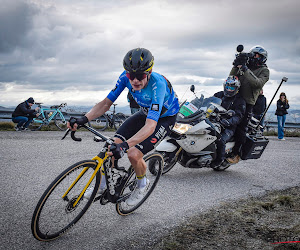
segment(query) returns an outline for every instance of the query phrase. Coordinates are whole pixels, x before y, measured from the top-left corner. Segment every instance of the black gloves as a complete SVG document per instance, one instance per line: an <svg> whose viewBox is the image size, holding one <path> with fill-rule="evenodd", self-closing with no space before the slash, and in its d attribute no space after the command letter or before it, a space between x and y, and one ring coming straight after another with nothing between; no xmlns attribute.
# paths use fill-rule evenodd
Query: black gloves
<svg viewBox="0 0 300 250"><path fill-rule="evenodd" d="M69 121L72 128L76 122L78 125L83 125L88 122L88 118L85 116L83 116L78 118L72 117L71 116Z"/></svg>
<svg viewBox="0 0 300 250"><path fill-rule="evenodd" d="M122 158L129 148L129 146L127 142L125 141L119 144L117 144L113 143L110 148L110 151L114 154L112 155L116 158L114 159L118 159Z"/></svg>
<svg viewBox="0 0 300 250"><path fill-rule="evenodd" d="M231 126L230 122L226 119L221 119L219 123L225 128L226 128Z"/></svg>
<svg viewBox="0 0 300 250"><path fill-rule="evenodd" d="M242 53L240 53L233 62L233 64L236 68L238 65L242 65L243 66L247 64L248 60L248 56L246 54Z"/></svg>
<svg viewBox="0 0 300 250"><path fill-rule="evenodd" d="M246 65L242 65L242 67L240 69L241 71L246 72L248 68Z"/></svg>

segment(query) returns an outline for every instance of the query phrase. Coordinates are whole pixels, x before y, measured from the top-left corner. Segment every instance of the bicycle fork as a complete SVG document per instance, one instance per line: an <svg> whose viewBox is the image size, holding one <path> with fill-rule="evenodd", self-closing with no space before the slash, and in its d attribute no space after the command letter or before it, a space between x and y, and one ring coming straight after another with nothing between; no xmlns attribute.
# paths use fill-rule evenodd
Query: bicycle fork
<svg viewBox="0 0 300 250"><path fill-rule="evenodd" d="M100 156L96 156L91 160L94 160L98 162L97 166L94 171L88 182L85 186L76 200L73 204L73 208L76 206L84 194L86 190L89 186L95 177L97 173L100 169L103 164L104 161L109 157L107 153L106 152L104 158L98 157ZM88 167L85 167L74 181L70 186L62 197L64 200L65 198L75 185L78 182L88 169Z"/></svg>

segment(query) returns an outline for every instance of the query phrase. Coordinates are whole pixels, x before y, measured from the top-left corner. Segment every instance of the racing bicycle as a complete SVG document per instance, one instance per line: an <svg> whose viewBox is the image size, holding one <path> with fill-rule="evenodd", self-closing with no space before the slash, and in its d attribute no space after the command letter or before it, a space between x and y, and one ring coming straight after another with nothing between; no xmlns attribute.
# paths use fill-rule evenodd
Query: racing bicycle
<svg viewBox="0 0 300 250"><path fill-rule="evenodd" d="M43 194L37 204L32 217L31 228L33 236L38 240L43 241L48 241L56 239L64 234L75 225L93 203L100 201L101 206L110 202L116 204L116 210L119 215L128 215L138 208L145 202L156 186L162 173L163 159L159 153L153 153L145 156L144 159L148 166L151 160L151 170L147 167L146 175L150 183L144 197L138 204L132 206L126 205L126 200L131 194L136 187L137 183L136 175L132 166L127 167L119 166L117 159L112 163L112 157L108 156L107 152L109 151L108 146L113 143L112 139L106 137L91 127L84 125L81 126L96 135L93 139L98 142L100 141L105 142L104 146L98 155L90 160L85 160L75 163L60 174L57 177L49 186ZM101 180L101 171L106 175L107 188L102 195L97 195ZM87 188L93 188L92 194L89 198L85 198L84 194ZM81 138L75 137L75 131L71 131L71 138L76 141L81 141ZM66 137L70 131L69 128L62 139ZM157 173L152 176L151 172Z"/></svg>
<svg viewBox="0 0 300 250"><path fill-rule="evenodd" d="M111 111L110 115L109 113L105 113L103 116L99 117L92 121L90 121L92 127L100 131L103 131L109 127L112 128L118 129L124 122L127 118L125 114L118 112L120 113L116 113L116 109L115 108L117 104L113 104L113 111Z"/></svg>
<svg viewBox="0 0 300 250"><path fill-rule="evenodd" d="M40 105L43 103L34 103L37 104L40 110L39 111L39 115L38 117L33 119L33 122L29 125L29 129L33 131L40 130L42 126L47 125L45 126L49 126L52 121L54 121L54 123L58 129L62 130L62 131L67 129L67 121L64 116L61 110L68 104L64 103L59 104L61 105L56 105L52 106L49 108L44 108Z"/></svg>

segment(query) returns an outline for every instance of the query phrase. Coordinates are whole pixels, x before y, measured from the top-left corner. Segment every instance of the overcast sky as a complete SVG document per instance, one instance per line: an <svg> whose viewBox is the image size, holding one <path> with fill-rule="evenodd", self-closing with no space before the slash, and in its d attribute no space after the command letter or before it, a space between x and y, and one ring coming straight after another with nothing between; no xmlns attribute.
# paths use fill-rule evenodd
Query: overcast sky
<svg viewBox="0 0 300 250"><path fill-rule="evenodd" d="M49 104L58 104L65 101L70 105L93 105L103 99L114 86L116 81L123 70L122 59L131 48L142 47L149 49L155 57L154 71L165 75L171 82L179 97L183 95L190 84L195 84L196 90L210 95L222 89L222 84L230 72L238 44L243 44L246 51L258 44L265 47L269 55L267 63L270 70L270 79L264 87L264 92L268 100L271 99L283 76L290 78L280 90L286 93L292 107L300 107L300 0L258 0L245 1L227 0L167 0L140 1L128 0L96 0L92 1L66 0L22 0L0 0L0 106L14 106L31 96L38 102ZM126 91L116 102L122 105L126 105Z"/></svg>

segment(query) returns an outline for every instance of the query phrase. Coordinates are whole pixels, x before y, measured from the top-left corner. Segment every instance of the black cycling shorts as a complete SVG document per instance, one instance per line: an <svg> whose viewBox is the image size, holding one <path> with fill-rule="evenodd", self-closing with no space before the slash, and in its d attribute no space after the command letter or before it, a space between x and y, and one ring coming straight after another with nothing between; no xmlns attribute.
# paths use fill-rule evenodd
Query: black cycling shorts
<svg viewBox="0 0 300 250"><path fill-rule="evenodd" d="M176 119L176 115L172 116L161 118L159 118L154 133L142 142L134 146L141 151L144 155L152 150L168 135L169 135L175 123ZM129 139L133 136L145 125L147 117L143 112L144 111L139 111L127 119L116 132L115 136L123 141L125 141Z"/></svg>

